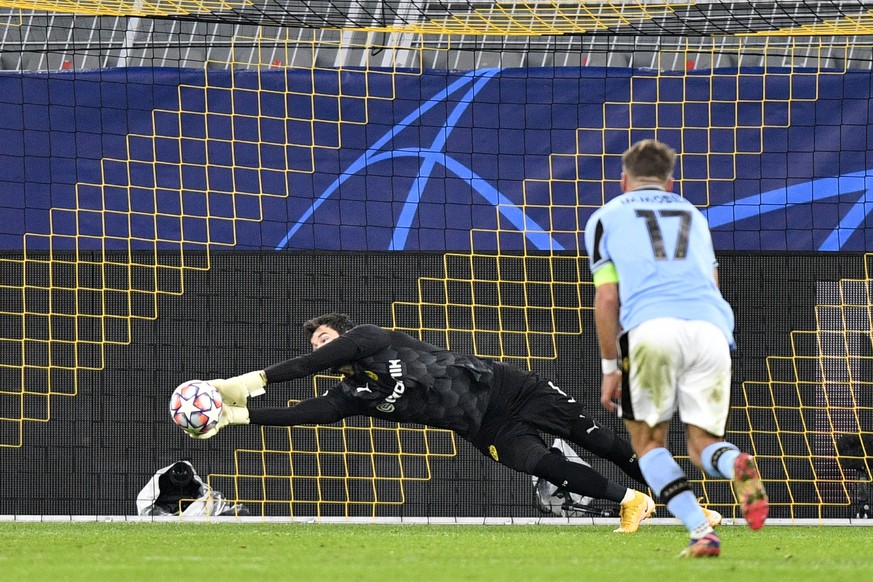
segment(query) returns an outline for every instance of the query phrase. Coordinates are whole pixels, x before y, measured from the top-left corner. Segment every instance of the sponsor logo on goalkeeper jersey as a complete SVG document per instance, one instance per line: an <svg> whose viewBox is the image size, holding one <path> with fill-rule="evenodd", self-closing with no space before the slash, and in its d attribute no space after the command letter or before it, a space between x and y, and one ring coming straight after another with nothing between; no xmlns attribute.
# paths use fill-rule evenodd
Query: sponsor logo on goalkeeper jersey
<svg viewBox="0 0 873 582"><path fill-rule="evenodd" d="M391 394L382 401L376 408L378 411L389 413L393 412L395 409L394 403L405 394L406 387L403 378L402 362L398 359L389 360L389 373L391 377L395 382L394 388Z"/></svg>

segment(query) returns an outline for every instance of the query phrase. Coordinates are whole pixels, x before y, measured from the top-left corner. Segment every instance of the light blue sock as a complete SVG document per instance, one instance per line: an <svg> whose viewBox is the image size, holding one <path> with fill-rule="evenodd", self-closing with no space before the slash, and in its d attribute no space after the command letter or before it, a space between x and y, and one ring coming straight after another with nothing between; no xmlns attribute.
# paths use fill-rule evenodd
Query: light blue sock
<svg viewBox="0 0 873 582"><path fill-rule="evenodd" d="M690 490L686 490L673 497L667 504L667 509L680 520L689 532L691 537L695 539L699 538L713 531L706 518L706 516L698 503L695 494Z"/></svg>
<svg viewBox="0 0 873 582"><path fill-rule="evenodd" d="M701 453L701 461L706 474L712 477L719 478L733 479L734 475L734 462L740 453L739 449L733 444L725 441L721 441L712 444L705 447ZM714 456L718 451L722 451L719 455L715 466L712 461Z"/></svg>
<svg viewBox="0 0 873 582"><path fill-rule="evenodd" d="M666 448L655 448L639 459L639 465L645 479L656 495L660 496L668 485L672 486L678 483L683 483L687 488L687 478L684 472ZM690 488L672 496L667 502L667 509L684 524L690 533L692 538L698 538L712 531L701 508L697 502L696 497Z"/></svg>

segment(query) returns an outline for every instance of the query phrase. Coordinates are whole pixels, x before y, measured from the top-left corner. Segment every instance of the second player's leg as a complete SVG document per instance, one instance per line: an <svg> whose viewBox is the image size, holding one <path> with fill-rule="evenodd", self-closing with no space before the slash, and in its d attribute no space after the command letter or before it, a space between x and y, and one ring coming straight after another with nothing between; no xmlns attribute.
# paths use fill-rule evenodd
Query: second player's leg
<svg viewBox="0 0 873 582"><path fill-rule="evenodd" d="M543 478L574 493L590 497L621 502L624 498L627 488L611 481L590 466L570 461L560 452L549 448L540 436L535 428L525 423L516 421L506 421L494 435L479 446L481 451L496 461L515 470Z"/></svg>
<svg viewBox="0 0 873 582"><path fill-rule="evenodd" d="M579 403L551 381L544 381L530 397L520 412L522 420L538 429L569 441L600 457L613 463L628 475L640 483L645 484L631 443L617 435L614 431L597 420Z"/></svg>

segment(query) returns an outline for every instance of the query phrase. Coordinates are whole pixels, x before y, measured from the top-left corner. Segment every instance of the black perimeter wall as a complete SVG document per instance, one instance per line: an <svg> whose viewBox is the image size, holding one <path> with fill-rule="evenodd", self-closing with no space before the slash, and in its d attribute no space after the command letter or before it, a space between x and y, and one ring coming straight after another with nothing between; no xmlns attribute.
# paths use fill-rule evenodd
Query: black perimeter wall
<svg viewBox="0 0 873 582"><path fill-rule="evenodd" d="M180 459L190 459L200 474L234 474L234 449L262 447L258 427L236 427L208 441L193 441L172 424L167 411L167 398L175 386L186 379L224 377L260 368L302 353L308 348L299 325L311 316L340 309L359 321L391 327L391 303L396 301L417 302L418 277L443 277L443 260L440 254L380 253L234 253L211 254L211 269L186 273L184 295L158 297L158 320L133 320L131 345L107 345L104 370L79 372L79 395L52 398L49 423L24 422L22 447L0 447L2 470L0 514L132 515L137 493L157 469ZM775 255L732 254L719 256L722 289L737 313L734 398L739 398L742 380L766 381L765 356L791 354L789 331L815 329L816 282L864 277L864 256L839 254ZM405 504L380 507L376 514L412 516L536 516L529 477L512 472L486 458L458 438L458 457L432 461L432 480L407 483ZM590 310L583 313L584 333L579 337L559 336L557 361L535 361L536 370L585 403L594 416L624 434L622 427L599 407L599 359ZM311 378L273 387L251 405L282 406L289 399L312 395ZM585 456L607 475L631 485L614 467ZM731 504L730 491L716 489L716 497ZM848 517L848 508L834 508L832 517ZM673 449L685 453L676 434ZM372 508L364 507L362 515L372 515ZM732 419L728 427L743 427ZM16 330L2 337L14 338Z"/></svg>

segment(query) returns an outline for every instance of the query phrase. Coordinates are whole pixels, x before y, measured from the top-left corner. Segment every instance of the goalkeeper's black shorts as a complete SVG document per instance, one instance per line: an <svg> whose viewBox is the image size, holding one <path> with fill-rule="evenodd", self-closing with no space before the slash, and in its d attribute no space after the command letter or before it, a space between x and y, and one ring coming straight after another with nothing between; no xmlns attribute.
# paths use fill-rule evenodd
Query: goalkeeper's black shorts
<svg viewBox="0 0 873 582"><path fill-rule="evenodd" d="M558 386L534 373L507 365L495 364L495 387L482 425L479 431L469 439L482 453L516 470L530 473L543 456L548 453L549 447L539 434L545 432L570 441L588 450L599 453L601 441L614 439L613 431L595 424L589 412Z"/></svg>

